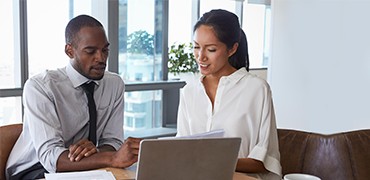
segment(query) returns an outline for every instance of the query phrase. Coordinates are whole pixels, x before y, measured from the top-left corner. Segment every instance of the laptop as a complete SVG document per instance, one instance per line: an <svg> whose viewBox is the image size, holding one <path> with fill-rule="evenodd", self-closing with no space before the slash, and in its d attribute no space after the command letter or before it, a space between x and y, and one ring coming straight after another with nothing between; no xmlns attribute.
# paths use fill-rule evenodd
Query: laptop
<svg viewBox="0 0 370 180"><path fill-rule="evenodd" d="M136 180L232 180L235 170L241 139L238 137L221 138L189 139L145 139L141 141L139 155L136 172Z"/></svg>

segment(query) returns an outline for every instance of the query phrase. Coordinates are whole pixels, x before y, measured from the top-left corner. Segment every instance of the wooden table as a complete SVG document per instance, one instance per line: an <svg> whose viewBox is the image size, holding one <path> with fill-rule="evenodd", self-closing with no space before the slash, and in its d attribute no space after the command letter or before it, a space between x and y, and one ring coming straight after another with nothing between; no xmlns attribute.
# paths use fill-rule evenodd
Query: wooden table
<svg viewBox="0 0 370 180"><path fill-rule="evenodd" d="M115 168L102 168L105 170L112 172L116 179L119 180L133 180L135 179L135 175L136 173L134 171L125 169ZM235 172L234 175L233 180L257 180L256 178L248 176L242 173Z"/></svg>

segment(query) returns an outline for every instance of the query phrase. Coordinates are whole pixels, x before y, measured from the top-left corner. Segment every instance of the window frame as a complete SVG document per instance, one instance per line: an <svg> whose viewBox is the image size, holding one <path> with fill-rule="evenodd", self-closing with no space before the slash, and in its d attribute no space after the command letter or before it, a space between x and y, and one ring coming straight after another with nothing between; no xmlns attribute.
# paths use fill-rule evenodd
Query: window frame
<svg viewBox="0 0 370 180"><path fill-rule="evenodd" d="M140 137L157 137L167 135L173 135L176 133L177 111L180 89L185 85L185 81L180 81L168 80L168 52L168 38L169 0L163 0L162 29L163 33L162 40L163 41L162 46L163 51L162 56L162 68L163 76L161 81L146 82L140 83L126 83L126 92L135 91L158 90L162 90L162 117L163 115L162 124L164 130L156 130L154 129L150 132L148 132L135 134ZM103 19L102 22L106 28L110 45L110 53L108 63L108 69L109 71L118 73L119 61L118 31L119 1L117 0L109 0L105 1L97 0L92 0L93 7L92 14L100 19ZM14 43L20 43L19 49L20 59L14 61L19 61L21 81L20 84L20 88L0 89L0 98L9 97L22 97L24 85L29 76L28 69L28 44L27 39L28 35L27 28L27 0L20 0L12 2L17 12L13 14L20 16L15 18L19 19L19 33L20 37L19 42ZM200 6L200 0L192 0L192 22L195 23L199 17ZM270 0L248 0L249 3L263 4L268 5L272 4ZM237 3L237 12L240 18L242 17L243 7L243 1ZM102 12L103 7L107 7L106 11ZM22 118L24 112L22 104Z"/></svg>

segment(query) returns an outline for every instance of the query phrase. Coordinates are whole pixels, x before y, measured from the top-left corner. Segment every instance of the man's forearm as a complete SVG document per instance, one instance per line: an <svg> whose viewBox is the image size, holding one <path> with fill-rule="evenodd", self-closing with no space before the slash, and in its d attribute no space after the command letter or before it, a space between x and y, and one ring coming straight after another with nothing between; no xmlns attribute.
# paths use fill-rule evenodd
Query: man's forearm
<svg viewBox="0 0 370 180"><path fill-rule="evenodd" d="M57 172L70 171L89 170L102 168L107 167L111 167L124 168L128 167L137 162L140 143L142 139L129 137L125 141L120 148L116 151L104 151L95 153L89 156L85 157L78 161L71 161L68 157L69 151L64 151L59 157L57 161ZM104 150L110 150L109 146L105 147L104 145Z"/></svg>
<svg viewBox="0 0 370 180"><path fill-rule="evenodd" d="M115 152L110 151L100 152L84 158L79 161L73 161L72 163L68 157L68 151L64 151L59 157L57 163L57 172L69 171L88 170L97 169L106 167L110 167L112 163L112 159L114 155Z"/></svg>

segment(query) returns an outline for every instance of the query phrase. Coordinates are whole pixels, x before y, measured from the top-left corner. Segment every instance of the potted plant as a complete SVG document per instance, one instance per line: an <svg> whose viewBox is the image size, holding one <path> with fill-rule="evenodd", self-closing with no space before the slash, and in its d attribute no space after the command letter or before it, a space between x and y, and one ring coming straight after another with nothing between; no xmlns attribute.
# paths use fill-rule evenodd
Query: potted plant
<svg viewBox="0 0 370 180"><path fill-rule="evenodd" d="M174 77L180 75L180 80L181 78L181 74L193 74L198 72L199 71L197 63L193 54L192 49L193 48L192 43L175 43L170 47L168 57L169 55L168 66L168 70L170 74L172 73Z"/></svg>

